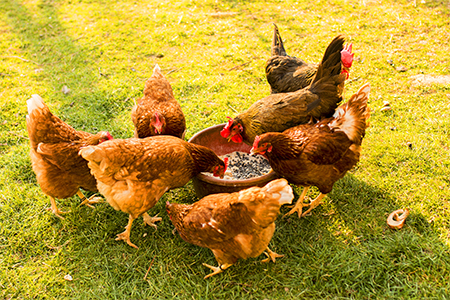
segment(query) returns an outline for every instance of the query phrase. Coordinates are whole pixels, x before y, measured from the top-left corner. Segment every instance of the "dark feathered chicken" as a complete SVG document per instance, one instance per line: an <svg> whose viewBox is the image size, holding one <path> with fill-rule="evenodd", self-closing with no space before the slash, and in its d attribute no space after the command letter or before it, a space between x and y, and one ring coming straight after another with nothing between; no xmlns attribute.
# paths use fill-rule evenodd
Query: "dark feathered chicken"
<svg viewBox="0 0 450 300"><path fill-rule="evenodd" d="M308 63L301 59L287 55L280 34L276 25L274 23L274 33L271 51L271 55L266 64L266 77L271 89L271 94L280 93L293 92L306 87L310 84L317 71L318 65L314 64ZM337 51L341 52L342 68L341 72L346 73L348 79L348 73L353 61L352 46L351 44L342 49L342 44L332 42L327 48L323 57L323 61L332 54ZM342 84L341 90L343 90L343 82Z"/></svg>
<svg viewBox="0 0 450 300"><path fill-rule="evenodd" d="M280 132L297 125L309 122L312 118L318 120L325 117L331 117L342 99L340 87L345 80L346 75L341 73L342 68L341 59L341 50L343 49L344 39L342 36L337 36L332 42L329 47L336 50L332 53L326 56L319 65L316 73L310 85L303 89L289 93L285 93L273 94L258 101L252 105L244 112L237 115L234 119L230 119L222 131L220 135L237 143L244 142L251 145L255 137L266 132Z"/></svg>
<svg viewBox="0 0 450 300"><path fill-rule="evenodd" d="M370 89L369 84L365 84L360 89L349 101L339 107L333 117L325 119L315 124L311 123L297 126L280 133L269 132L256 137L251 152L255 154L265 154L275 172L286 179L291 183L306 187L296 205L288 214L292 214L297 211L299 216L304 216L321 203L322 198L331 191L335 182L346 174L359 160L362 140L365 134L365 130L368 125L367 120L370 114L367 105ZM318 197L309 204L309 209L302 214L303 200L310 186L317 186L321 193Z"/></svg>
<svg viewBox="0 0 450 300"><path fill-rule="evenodd" d="M265 249L269 258L263 261L269 261L281 256L271 251L268 246L275 229L275 221L278 215L281 205L291 203L293 198L292 189L285 179L278 179L268 183L264 188L254 187L234 193L212 194L191 205L177 204L171 204L167 202L166 206L169 216L177 231L184 240L193 244L211 249L219 264L219 268L204 264L214 271L204 278L207 278L221 272L232 265L240 258L258 257Z"/></svg>
<svg viewBox="0 0 450 300"><path fill-rule="evenodd" d="M30 153L33 171L36 173L37 180L43 192L50 197L51 205L51 211L57 216L61 218L60 214L65 212L58 210L56 203L55 198L65 199L76 194L82 199L82 203L87 205L101 201L101 197L93 197L86 199L80 189L97 192L97 182L87 166L87 161L78 154L81 148L91 145L96 145L113 137L108 133L103 131L96 134L92 134L82 131L78 131L51 113L47 106L39 95L32 95L32 98L27 101L28 113L26 120L30 143Z"/></svg>

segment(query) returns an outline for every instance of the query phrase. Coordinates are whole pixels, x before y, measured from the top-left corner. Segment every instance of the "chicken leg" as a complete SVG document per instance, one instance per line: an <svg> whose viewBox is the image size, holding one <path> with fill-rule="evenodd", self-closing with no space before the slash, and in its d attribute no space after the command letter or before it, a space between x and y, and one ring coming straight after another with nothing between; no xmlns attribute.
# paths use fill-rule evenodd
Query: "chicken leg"
<svg viewBox="0 0 450 300"><path fill-rule="evenodd" d="M51 204L51 208L48 208L46 209L52 211L52 213L61 219L65 219L59 214L64 214L69 212L62 211L57 208L56 200L53 197L49 196L50 198Z"/></svg>
<svg viewBox="0 0 450 300"><path fill-rule="evenodd" d="M124 228L127 229L123 232L117 235L116 241L117 240L124 240L129 245L137 249L138 249L138 247L130 241L130 235L132 224L135 218L131 215L129 215L129 221L126 227Z"/></svg>
<svg viewBox="0 0 450 300"><path fill-rule="evenodd" d="M302 210L304 206L308 206L310 204L305 204L304 201L304 199L309 189L309 187L305 187L302 192L294 207L287 213L283 216L285 217L294 213L297 212L299 217L299 218L304 215L302 215Z"/></svg>
<svg viewBox="0 0 450 300"><path fill-rule="evenodd" d="M222 264L217 267L212 266L205 263L202 264L214 271L203 278L206 279L214 275L218 274L222 272L229 267L233 265L231 264L226 264L228 263Z"/></svg>
<svg viewBox="0 0 450 300"><path fill-rule="evenodd" d="M103 202L103 198L102 197L98 197L95 195L91 196L90 198L86 198L82 192L80 191L82 190L78 190L77 194L81 199L82 203L78 206L85 205L91 208L96 208L90 204L93 204Z"/></svg>
<svg viewBox="0 0 450 300"><path fill-rule="evenodd" d="M326 194L320 193L315 199L308 204L307 203L307 207L309 204L309 206L308 210L304 212L301 216L302 217L306 216L308 213L322 203L322 199L326 196Z"/></svg>
<svg viewBox="0 0 450 300"><path fill-rule="evenodd" d="M263 253L267 256L268 256L267 258L261 261L261 262L265 263L270 261L275 262L276 258L284 257L284 255L280 255L274 252L267 247L266 250L268 251Z"/></svg>
<svg viewBox="0 0 450 300"><path fill-rule="evenodd" d="M163 219L161 217L157 217L158 215L158 213L155 217L151 217L147 214L149 213L145 213L141 216L143 216L143 219L146 224L155 228L156 229L157 229L157 225L153 223L160 221Z"/></svg>

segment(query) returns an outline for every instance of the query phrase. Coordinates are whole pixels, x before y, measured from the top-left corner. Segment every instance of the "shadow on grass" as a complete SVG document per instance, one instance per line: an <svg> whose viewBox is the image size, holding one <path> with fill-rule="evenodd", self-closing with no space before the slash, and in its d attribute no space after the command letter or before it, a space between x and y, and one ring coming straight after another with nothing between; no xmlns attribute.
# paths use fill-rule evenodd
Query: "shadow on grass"
<svg viewBox="0 0 450 300"><path fill-rule="evenodd" d="M5 19L22 42L24 52L29 54L28 59L36 64L36 69L44 73L47 78L52 78L49 82L50 90L58 92L49 99L44 96L44 100L51 106L57 101L61 101L63 105L58 112L53 112L77 129L92 132L104 130L104 124L108 124L108 127L117 129L121 135L128 134L127 130L120 128L121 118L120 114L133 104L129 100L127 89L111 91L114 80L103 73L98 64L102 59L103 52L99 46L102 42L84 47L78 45L75 39L69 36L60 21L60 16L56 6L57 2L46 0L39 3L36 10L31 11L18 1L6 0L3 5L7 11ZM63 94L62 89L66 84L70 90L68 95Z"/></svg>
<svg viewBox="0 0 450 300"><path fill-rule="evenodd" d="M389 213L399 208L397 201L388 194L369 185L348 173L344 178L337 182L323 205L312 211L312 215L301 219L294 215L280 220L272 243L283 249L279 252L288 254L281 266L285 285L299 293L317 297L331 294L342 297L370 298L400 296L409 298L418 296L425 297L432 295L444 295L447 288L447 279L450 275L450 249L440 238L440 232L417 211L413 211L403 228L397 231L389 229L385 221ZM292 270L288 265L295 266ZM416 294L417 289L423 290ZM433 283L427 279L433 278ZM297 280L302 281L299 286Z"/></svg>

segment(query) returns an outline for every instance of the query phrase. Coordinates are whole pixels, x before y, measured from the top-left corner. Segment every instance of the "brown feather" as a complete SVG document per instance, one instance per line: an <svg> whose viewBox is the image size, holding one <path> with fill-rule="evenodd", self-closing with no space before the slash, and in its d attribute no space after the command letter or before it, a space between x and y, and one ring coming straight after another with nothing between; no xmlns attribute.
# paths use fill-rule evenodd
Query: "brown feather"
<svg viewBox="0 0 450 300"><path fill-rule="evenodd" d="M108 132L101 132L94 134L76 130L56 116L51 113L49 109L38 95L34 95L29 101L39 101L43 104L34 109L30 109L26 119L30 143L30 153L33 171L36 173L37 180L43 192L52 197L61 199L70 197L76 194L80 187L86 190L96 192L97 188L96 182L87 165L87 161L82 158L78 153L81 148L91 145L97 145L103 140L108 139ZM31 102L28 107L32 106Z"/></svg>
<svg viewBox="0 0 450 300"><path fill-rule="evenodd" d="M99 190L114 208L125 212L136 218L154 206L159 199L167 190L185 185L191 178L200 172L213 172L216 166L224 167L225 163L208 148L186 142L178 138L170 136L155 136L142 139L134 138L108 141L97 146L84 148L80 152L83 157L88 160L91 171L99 183Z"/></svg>
<svg viewBox="0 0 450 300"><path fill-rule="evenodd" d="M285 179L279 179L271 182L262 188L254 187L239 192L228 194L215 194L207 196L192 205L176 204L166 204L169 216L177 231L185 241L203 247L211 248L217 260L221 264L227 263L232 264L239 258L257 257L266 249L275 229L274 221L278 215L280 206L285 203L290 203L293 197L292 190Z"/></svg>
<svg viewBox="0 0 450 300"><path fill-rule="evenodd" d="M305 124L288 129L282 133L267 133L260 135L258 145L253 145L256 152L266 149L266 155L274 171L296 185L305 186L317 186L322 194L330 193L335 182L342 177L359 161L362 139L364 135L369 115L367 104L370 87L366 84L346 103L339 107L334 117L325 119L315 124ZM271 151L267 150L271 146Z"/></svg>
<svg viewBox="0 0 450 300"><path fill-rule="evenodd" d="M186 128L185 118L180 105L174 96L172 88L169 82L160 71L159 66L156 66L152 75L145 83L144 92L144 96L138 100L135 106L133 107L131 116L135 129L135 137L143 138L151 136L158 135L152 123L156 111L163 117L163 126L161 134L164 135L170 135L183 138Z"/></svg>

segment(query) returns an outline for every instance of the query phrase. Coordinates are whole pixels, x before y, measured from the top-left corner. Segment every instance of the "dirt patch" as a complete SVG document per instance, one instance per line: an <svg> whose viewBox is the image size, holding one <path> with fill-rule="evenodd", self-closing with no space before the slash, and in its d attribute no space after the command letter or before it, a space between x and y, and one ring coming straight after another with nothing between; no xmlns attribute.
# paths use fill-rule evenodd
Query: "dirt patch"
<svg viewBox="0 0 450 300"><path fill-rule="evenodd" d="M435 84L446 85L450 84L450 75L438 75L440 76L424 75L423 74L419 75L411 76L410 79L414 82L411 82L415 85L428 85Z"/></svg>

